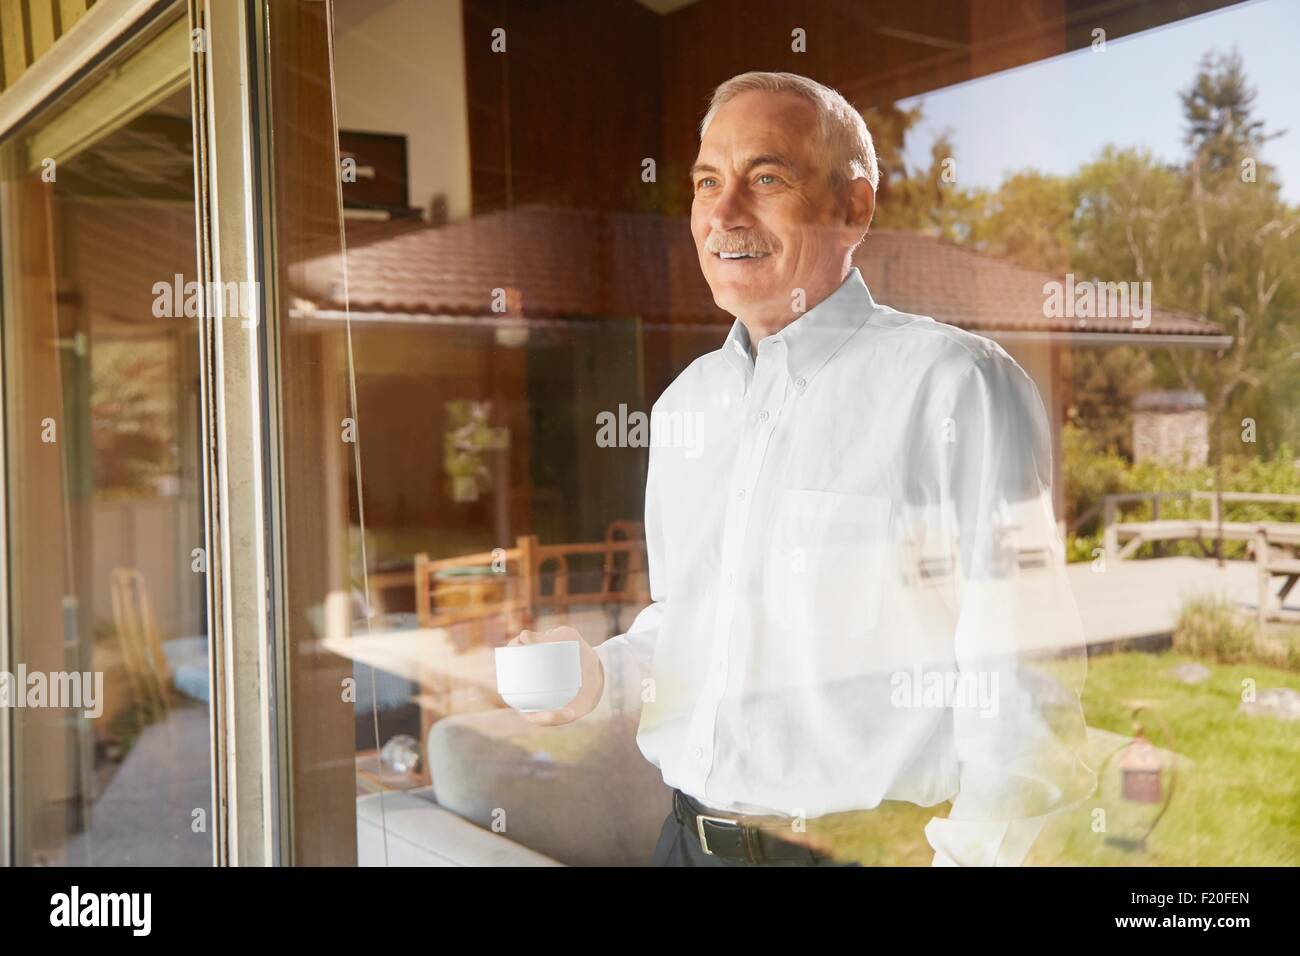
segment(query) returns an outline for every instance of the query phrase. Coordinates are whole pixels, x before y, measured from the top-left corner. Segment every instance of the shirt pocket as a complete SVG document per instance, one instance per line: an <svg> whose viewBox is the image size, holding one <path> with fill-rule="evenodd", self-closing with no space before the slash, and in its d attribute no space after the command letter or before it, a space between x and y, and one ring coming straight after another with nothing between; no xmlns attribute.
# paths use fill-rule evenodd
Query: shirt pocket
<svg viewBox="0 0 1300 956"><path fill-rule="evenodd" d="M783 630L824 640L851 639L872 633L878 628L887 569L892 503L887 497L814 490L784 490L779 499L768 568L767 611Z"/></svg>

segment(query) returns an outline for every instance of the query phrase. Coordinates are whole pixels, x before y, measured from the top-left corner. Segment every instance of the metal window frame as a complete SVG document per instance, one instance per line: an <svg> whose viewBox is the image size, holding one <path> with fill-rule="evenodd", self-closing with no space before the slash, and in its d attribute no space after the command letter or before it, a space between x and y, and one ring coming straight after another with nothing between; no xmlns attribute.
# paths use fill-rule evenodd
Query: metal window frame
<svg viewBox="0 0 1300 956"><path fill-rule="evenodd" d="M159 22L183 13L182 0L100 0L55 45L25 71L17 81L0 93L0 140L6 139L38 115L57 104L64 96L75 95L78 84L122 52L136 37ZM4 374L6 363L0 360L0 670L13 673L11 619L11 571L9 542L8 443L6 415L2 413L9 386ZM8 707L0 711L0 866L14 866L17 841L14 815L14 711ZM8 320L0 314L0 322Z"/></svg>
<svg viewBox="0 0 1300 956"><path fill-rule="evenodd" d="M50 105L77 81L108 59L135 34L180 5L183 0L98 0L43 54L0 94L0 138Z"/></svg>
<svg viewBox="0 0 1300 956"><path fill-rule="evenodd" d="M188 0L191 29L206 40L193 50L193 114L196 118L195 161L200 274L203 282L253 282L252 316L224 316L225 297L214 296L215 314L200 318L200 353L210 628L212 639L214 864L275 866L291 859L288 772L285 592L281 479L279 328L273 230L268 77L268 16L264 0Z"/></svg>
<svg viewBox="0 0 1300 956"><path fill-rule="evenodd" d="M194 158L199 282L254 281L251 321L223 315L224 297L213 297L216 315L200 315L200 389L211 694L212 840L214 865L272 865L291 860L288 791L287 703L285 645L279 408L278 312L275 295L266 76L268 42L266 0L100 0L46 55L0 96L0 139L71 93L78 83L113 59L136 35L177 14L188 15L191 32L204 28L206 44L191 51L190 84L195 143ZM0 414L0 669L11 670L7 464L4 414ZM0 711L0 865L14 865L12 710ZM6 386L0 361L0 401Z"/></svg>
<svg viewBox="0 0 1300 956"><path fill-rule="evenodd" d="M10 606L9 511L8 480L9 471L7 419L6 409L9 386L6 374L7 362L4 358L3 304L5 297L2 261L0 256L0 672L13 673ZM14 799L13 751L12 747L14 715L12 708L0 709L0 866L9 867L14 865L13 803Z"/></svg>

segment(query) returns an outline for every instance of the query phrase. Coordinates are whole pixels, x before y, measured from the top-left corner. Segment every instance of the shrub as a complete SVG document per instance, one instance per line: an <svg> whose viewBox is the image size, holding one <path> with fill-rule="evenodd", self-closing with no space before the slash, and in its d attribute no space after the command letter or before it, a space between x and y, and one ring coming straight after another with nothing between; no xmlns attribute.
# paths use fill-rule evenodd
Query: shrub
<svg viewBox="0 0 1300 956"><path fill-rule="evenodd" d="M1181 607L1173 635L1173 646L1176 651L1192 656L1225 664L1243 663L1254 659L1256 626L1242 617L1231 601L1216 595L1197 597L1186 600Z"/></svg>
<svg viewBox="0 0 1300 956"><path fill-rule="evenodd" d="M1134 465L1111 449L1101 449L1090 434L1068 423L1062 433L1066 513L1074 521L1108 495L1135 492L1214 492L1217 472L1214 466L1188 467L1149 461ZM1292 449L1284 444L1271 459L1226 454L1222 473L1224 491L1300 495L1300 466ZM1300 522L1300 505L1272 503L1224 502L1223 520L1238 522L1267 521ZM1091 560L1092 540L1100 538L1101 512L1074 527L1067 540L1067 561ZM1161 506L1161 519L1209 518L1210 502L1188 499L1166 499ZM1154 518L1150 502L1123 505L1119 520L1140 521ZM1200 546L1190 541L1165 542L1159 554L1203 556ZM1224 558L1239 559L1246 557L1246 543L1228 541L1224 543ZM1143 557L1156 553L1154 544L1146 544L1134 556Z"/></svg>
<svg viewBox="0 0 1300 956"><path fill-rule="evenodd" d="M1243 615L1230 600L1218 595L1193 597L1183 602L1173 635L1173 646L1176 652L1222 664L1258 663L1293 671L1300 671L1300 629L1270 626L1261 632L1254 620Z"/></svg>

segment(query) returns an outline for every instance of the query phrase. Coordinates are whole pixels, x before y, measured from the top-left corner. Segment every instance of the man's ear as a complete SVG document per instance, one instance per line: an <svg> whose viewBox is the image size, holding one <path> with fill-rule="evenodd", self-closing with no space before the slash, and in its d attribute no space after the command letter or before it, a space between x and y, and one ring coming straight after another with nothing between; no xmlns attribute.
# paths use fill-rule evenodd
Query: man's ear
<svg viewBox="0 0 1300 956"><path fill-rule="evenodd" d="M866 178L859 177L846 184L842 202L845 219L845 226L855 234L855 242L867 233L874 214L875 200L875 191Z"/></svg>

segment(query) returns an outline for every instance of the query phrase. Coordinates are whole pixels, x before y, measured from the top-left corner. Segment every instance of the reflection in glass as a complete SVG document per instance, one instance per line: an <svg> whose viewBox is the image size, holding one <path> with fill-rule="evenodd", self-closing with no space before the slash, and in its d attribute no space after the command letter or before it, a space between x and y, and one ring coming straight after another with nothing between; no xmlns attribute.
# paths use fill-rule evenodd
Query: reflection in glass
<svg viewBox="0 0 1300 956"><path fill-rule="evenodd" d="M28 701L36 675L51 675L73 688L78 674L95 699L86 706L24 706L13 710L16 862L24 864L111 865L209 865L212 858L208 649L200 451L195 222L188 49L183 20L163 30L110 78L90 84L62 113L25 130L3 145L4 326L14 667L26 669Z"/></svg>

